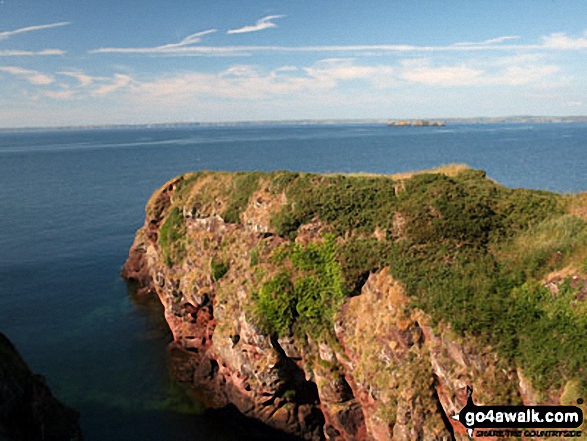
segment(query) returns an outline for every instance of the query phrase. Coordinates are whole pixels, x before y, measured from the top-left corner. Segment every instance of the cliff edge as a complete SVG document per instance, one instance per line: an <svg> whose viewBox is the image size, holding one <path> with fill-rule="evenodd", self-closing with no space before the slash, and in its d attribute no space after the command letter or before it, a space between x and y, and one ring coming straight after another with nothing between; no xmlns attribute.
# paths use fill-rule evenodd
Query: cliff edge
<svg viewBox="0 0 587 441"><path fill-rule="evenodd" d="M145 224L137 233L122 275L137 284L140 293L157 295L165 307L165 316L175 338L170 347L176 379L193 385L210 407L235 406L240 412L302 439L363 440L467 440L463 426L450 418L466 405L466 386L473 386L477 404L520 404L574 403L586 395L587 343L583 337L587 328L587 199L584 195L564 196L546 192L506 188L486 178L485 173L462 166L451 166L427 172L387 176L365 175L322 175L290 172L252 173L196 172L177 177L156 191L147 204Z"/></svg>

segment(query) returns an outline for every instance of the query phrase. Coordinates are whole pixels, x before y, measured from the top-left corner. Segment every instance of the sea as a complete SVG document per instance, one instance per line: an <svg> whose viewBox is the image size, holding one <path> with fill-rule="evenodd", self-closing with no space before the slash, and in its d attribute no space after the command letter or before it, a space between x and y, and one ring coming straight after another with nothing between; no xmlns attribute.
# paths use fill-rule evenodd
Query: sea
<svg viewBox="0 0 587 441"><path fill-rule="evenodd" d="M384 125L274 125L156 128L28 130L0 131L0 330L11 339L34 371L43 374L57 398L78 410L85 440L214 440L227 441L246 439L241 426L232 425L230 419L206 411L189 399L189 392L170 380L165 346L172 340L157 301L136 300L119 275L135 233L144 221L144 207L151 193L169 179L184 172L199 170L290 170L312 172L393 173L431 168L450 163L464 163L487 172L488 176L504 185L566 193L587 191L587 123L534 124L512 124L456 124L443 127L388 127Z"/></svg>

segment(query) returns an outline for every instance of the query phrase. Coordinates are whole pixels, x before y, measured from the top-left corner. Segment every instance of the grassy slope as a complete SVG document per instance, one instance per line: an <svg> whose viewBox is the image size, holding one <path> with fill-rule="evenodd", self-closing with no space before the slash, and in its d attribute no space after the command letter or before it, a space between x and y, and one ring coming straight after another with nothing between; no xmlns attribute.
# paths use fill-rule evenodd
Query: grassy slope
<svg viewBox="0 0 587 441"><path fill-rule="evenodd" d="M291 243L266 256L254 249L255 260L268 258L282 270L266 279L253 298L253 315L266 332L304 334L331 340L333 315L345 297L358 293L369 272L389 266L393 277L403 283L413 306L422 308L435 323L448 322L457 335L474 337L478 342L492 345L504 359L521 367L538 388L558 387L571 378L581 382L587 375L587 342L582 337L587 331L587 307L579 294L581 287L563 276L587 274L587 200L584 195L566 196L545 192L505 188L486 178L484 172L455 166L426 173L411 173L393 176L357 175L320 175L288 172L258 173L218 173L200 172L186 175L180 183L162 226L159 243L170 266L184 258L185 225L181 216L182 210L211 211L210 206L228 222L238 223L252 195L263 185L273 195L286 195L287 203L270 217L272 230L283 237L294 239L301 225L318 220L329 228L325 240L304 246ZM555 296L544 285L545 277L555 271L562 271L560 288Z"/></svg>

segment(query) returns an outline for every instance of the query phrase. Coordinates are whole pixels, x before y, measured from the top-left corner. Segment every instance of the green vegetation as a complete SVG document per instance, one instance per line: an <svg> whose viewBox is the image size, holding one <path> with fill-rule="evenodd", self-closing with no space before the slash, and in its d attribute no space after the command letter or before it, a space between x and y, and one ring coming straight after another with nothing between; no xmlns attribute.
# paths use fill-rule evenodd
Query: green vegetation
<svg viewBox="0 0 587 441"><path fill-rule="evenodd" d="M294 290L289 272L283 271L277 275L263 285L256 297L255 312L262 327L267 333L276 333L283 336L289 332L296 318L296 294Z"/></svg>
<svg viewBox="0 0 587 441"><path fill-rule="evenodd" d="M300 173L296 172L284 171L278 171L270 174L271 178L270 189L271 193L275 195L280 193L284 191L292 182L300 176Z"/></svg>
<svg viewBox="0 0 587 441"><path fill-rule="evenodd" d="M383 224L388 227L392 220L389 216L393 213L395 202L395 185L393 180L383 177L357 177L341 175L331 176L300 174L285 190L289 203L282 211L275 214L271 220L271 224L278 235L294 238L300 225L310 222L315 216L330 226L337 235L341 235L350 230L355 230L359 232L373 232L379 220L384 220Z"/></svg>
<svg viewBox="0 0 587 441"><path fill-rule="evenodd" d="M232 181L232 186L229 193L230 197L224 212L222 216L225 221L231 223L240 223L240 216L245 209L251 196L258 188L258 183L261 173L236 173Z"/></svg>
<svg viewBox="0 0 587 441"><path fill-rule="evenodd" d="M332 328L334 315L347 294L340 266L336 259L336 244L334 236L327 236L323 243L311 243L304 247L296 244L291 249L288 257L293 265L294 271L298 276L292 282L292 274L286 271L281 272L263 285L256 298L255 312L261 324L267 332L284 335L292 331L302 335L307 333L317 338L323 337L325 332L329 332Z"/></svg>
<svg viewBox="0 0 587 441"><path fill-rule="evenodd" d="M186 230L185 221L179 207L173 207L168 214L159 231L158 243L162 250L164 255L166 264L170 267L182 261L186 253L185 238Z"/></svg>
<svg viewBox="0 0 587 441"><path fill-rule="evenodd" d="M518 344L516 354L517 360L538 387L545 388L564 385L564 379L575 378L584 389L587 385L587 342L583 336L587 335L587 306L584 301L577 301L579 291L578 287L573 287L570 279L566 279L561 285L556 297L544 286L534 283L529 283L515 289L513 293L520 321L524 326L519 329L517 335Z"/></svg>
<svg viewBox="0 0 587 441"><path fill-rule="evenodd" d="M227 273L229 269L229 265L226 262L218 260L212 259L211 264L212 278L215 282L219 280Z"/></svg>
<svg viewBox="0 0 587 441"><path fill-rule="evenodd" d="M541 276L560 267L570 263L576 263L579 267L581 263L581 258L586 255L574 252L587 249L587 224L583 219L569 215L554 217L529 229L518 236L503 248L501 252L501 258L513 272L518 273L518 277L532 277Z"/></svg>
<svg viewBox="0 0 587 441"><path fill-rule="evenodd" d="M183 177L178 183L174 194L174 198L178 200L183 201L187 200L187 198L193 186L193 184L206 174L205 172L193 172L185 175Z"/></svg>
<svg viewBox="0 0 587 441"><path fill-rule="evenodd" d="M259 250L256 248L255 248L251 251L250 256L250 266L252 267L256 266L259 262Z"/></svg>
<svg viewBox="0 0 587 441"><path fill-rule="evenodd" d="M332 329L334 316L347 294L340 265L336 259L336 244L334 236L327 235L323 243L312 242L305 247L296 244L292 251L291 258L294 268L301 272L304 276L297 278L294 283L294 291L296 299L296 309L298 316L298 324L300 332L318 336Z"/></svg>

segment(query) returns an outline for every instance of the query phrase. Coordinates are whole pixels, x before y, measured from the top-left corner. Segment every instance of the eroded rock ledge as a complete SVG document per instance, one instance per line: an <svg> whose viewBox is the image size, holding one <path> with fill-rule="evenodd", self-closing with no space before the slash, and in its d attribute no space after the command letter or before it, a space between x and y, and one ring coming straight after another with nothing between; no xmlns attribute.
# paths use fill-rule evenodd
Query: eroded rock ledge
<svg viewBox="0 0 587 441"><path fill-rule="evenodd" d="M458 166L412 176L326 176L279 172L269 174L200 172L173 179L156 192L147 205L145 225L138 231L121 275L137 284L140 294L156 294L164 306L166 319L175 337L170 349L177 380L194 385L208 406L218 408L232 404L242 413L284 432L309 440L467 440L461 425L450 418L466 404L466 385L474 386L478 403L563 402L583 386L570 372L551 385L536 380L533 364L528 364L529 376L523 373L526 366L506 351L524 350L502 344L491 331L481 331L458 312L439 320L439 310L457 302L488 323L517 303L494 296L504 296L501 285L483 284L490 278L511 277L502 267L517 264L510 245L539 225L571 216L577 231L584 235L584 219L570 214L585 198L569 201L551 193L508 190L486 179L484 173ZM552 261L511 282L512 297L534 280L536 290L547 289L554 297L562 285L574 306L584 301L585 277L576 264L577 245ZM462 280L462 287L443 286L442 270L448 280ZM477 289L485 295L478 304L466 298ZM555 269L567 271L553 276Z"/></svg>

